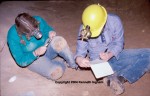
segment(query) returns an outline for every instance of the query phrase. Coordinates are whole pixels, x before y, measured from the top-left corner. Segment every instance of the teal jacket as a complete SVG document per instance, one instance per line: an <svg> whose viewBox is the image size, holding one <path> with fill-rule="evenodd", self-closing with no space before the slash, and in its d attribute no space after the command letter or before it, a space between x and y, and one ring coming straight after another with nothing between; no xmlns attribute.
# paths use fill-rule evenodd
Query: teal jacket
<svg viewBox="0 0 150 96"><path fill-rule="evenodd" d="M27 40L25 36L23 36L23 39L26 43L26 45L20 43L20 38L17 33L16 27L15 23L9 30L7 36L7 43L9 47L11 53L13 57L17 64L21 67L25 67L32 63L33 61L37 59L37 57L33 54L33 50L34 51L38 48L44 45L46 40L49 38L49 32L54 30L53 29L53 28L48 25L44 19L43 19L39 16L34 16L34 17L39 23L39 28L42 33L42 35L43 35L41 39L37 40L33 35L30 39L31 40Z"/></svg>

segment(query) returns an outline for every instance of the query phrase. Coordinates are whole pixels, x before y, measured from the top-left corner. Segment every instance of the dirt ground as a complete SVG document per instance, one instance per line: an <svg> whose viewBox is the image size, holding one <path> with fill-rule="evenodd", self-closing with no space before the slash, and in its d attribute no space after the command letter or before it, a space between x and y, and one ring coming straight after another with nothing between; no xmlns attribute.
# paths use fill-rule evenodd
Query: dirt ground
<svg viewBox="0 0 150 96"><path fill-rule="evenodd" d="M78 71L71 69L67 69L64 75L61 79L56 82L47 79L35 73L33 73L27 69L18 67L13 59L10 54L8 47L6 43L6 39L7 33L12 24L14 24L14 20L17 15L22 12L27 12L33 15L38 15L44 18L48 23L50 25L54 28L58 35L63 36L67 41L74 54L76 50L76 40L78 32L78 29L81 23L81 15L85 7L91 4L96 3L102 4L106 8L108 12L114 13L120 16L124 26L125 32L125 48L150 48L150 16L150 0L106 0L108 1L102 0L71 0L73 1L67 0L54 0L52 1L8 1L0 3L0 44L1 44L0 48L2 49L0 53L0 96L115 96L108 87L104 86L100 79L98 82L90 70L84 70ZM126 89L125 93L119 96L150 96L150 74L146 74L139 80L135 84L124 83ZM16 80L13 82L9 82L9 79L14 76L16 76Z"/></svg>

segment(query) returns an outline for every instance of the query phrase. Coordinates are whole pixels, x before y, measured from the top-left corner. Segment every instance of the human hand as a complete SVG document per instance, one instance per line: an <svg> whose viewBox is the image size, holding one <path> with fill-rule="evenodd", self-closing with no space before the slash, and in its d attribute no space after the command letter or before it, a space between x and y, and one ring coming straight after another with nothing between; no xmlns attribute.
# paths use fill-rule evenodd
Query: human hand
<svg viewBox="0 0 150 96"><path fill-rule="evenodd" d="M77 57L76 59L76 63L81 67L90 67L90 64L88 59L81 57Z"/></svg>
<svg viewBox="0 0 150 96"><path fill-rule="evenodd" d="M54 39L52 38L56 36L56 32L54 31L50 31L49 34L49 36L50 40Z"/></svg>
<svg viewBox="0 0 150 96"><path fill-rule="evenodd" d="M38 56L43 55L46 51L47 47L46 49L46 46L42 46L42 47L37 48L34 52L36 56Z"/></svg>
<svg viewBox="0 0 150 96"><path fill-rule="evenodd" d="M105 61L109 61L108 60L113 57L113 53L111 52L103 52L99 54L101 59Z"/></svg>

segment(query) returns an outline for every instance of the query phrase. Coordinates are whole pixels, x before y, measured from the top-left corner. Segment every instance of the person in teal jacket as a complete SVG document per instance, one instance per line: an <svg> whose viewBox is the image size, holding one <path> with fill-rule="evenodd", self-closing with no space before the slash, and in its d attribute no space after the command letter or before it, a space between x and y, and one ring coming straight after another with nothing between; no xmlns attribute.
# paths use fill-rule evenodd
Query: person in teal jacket
<svg viewBox="0 0 150 96"><path fill-rule="evenodd" d="M75 69L78 67L75 63L74 58L73 60L73 55L66 41L63 37L59 36L56 36L56 33L52 27L48 25L46 21L42 18L39 16L32 16L27 13L22 13L18 15L15 20L15 24L9 29L7 37L7 42L11 53L18 66L24 68L24 67L45 77L52 80L56 80L60 78L63 74L65 70L66 66L65 66L64 62L61 62L55 59L58 56L62 57L67 63L69 68L70 67Z"/></svg>

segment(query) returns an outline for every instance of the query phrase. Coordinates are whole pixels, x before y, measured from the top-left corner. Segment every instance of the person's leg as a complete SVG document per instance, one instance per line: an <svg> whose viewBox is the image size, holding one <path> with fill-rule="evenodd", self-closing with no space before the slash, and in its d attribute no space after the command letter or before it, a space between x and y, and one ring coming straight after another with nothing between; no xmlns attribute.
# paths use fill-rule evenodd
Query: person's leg
<svg viewBox="0 0 150 96"><path fill-rule="evenodd" d="M110 86L115 93L116 94L120 94L124 92L124 88L122 84L127 80L128 81L131 83L133 83L138 80L141 76L150 69L150 49L127 49L129 50L125 50L121 53L120 54L118 59L118 61L115 57L110 60L109 62L115 72L116 73L103 79L103 82L106 84L104 85Z"/></svg>
<svg viewBox="0 0 150 96"><path fill-rule="evenodd" d="M64 61L65 59L68 64L68 67L75 68L79 67L78 66L75 62L74 57L73 59L73 55L66 41L63 37L59 36L56 36L56 38L55 36L51 42L51 44L50 44L53 49L53 51L54 49L57 54L58 52L58 55L64 59Z"/></svg>
<svg viewBox="0 0 150 96"><path fill-rule="evenodd" d="M114 58L111 60L109 62L115 72L116 72L117 76L121 76L123 77L131 83L133 83L137 81L140 77L144 75L144 73L148 71L150 68L150 49L146 49L147 48L143 49L129 49L123 50L123 52L119 54L119 56L118 60L115 58Z"/></svg>
<svg viewBox="0 0 150 96"><path fill-rule="evenodd" d="M47 78L47 79L56 80L60 78L61 78L64 73L65 69L65 67L63 63L56 61L52 61L54 60L50 61L50 59L44 56L42 57L41 57L35 61L30 65L29 64L28 69L43 76Z"/></svg>

